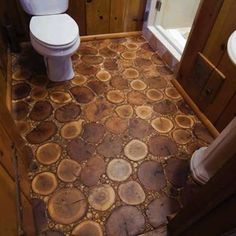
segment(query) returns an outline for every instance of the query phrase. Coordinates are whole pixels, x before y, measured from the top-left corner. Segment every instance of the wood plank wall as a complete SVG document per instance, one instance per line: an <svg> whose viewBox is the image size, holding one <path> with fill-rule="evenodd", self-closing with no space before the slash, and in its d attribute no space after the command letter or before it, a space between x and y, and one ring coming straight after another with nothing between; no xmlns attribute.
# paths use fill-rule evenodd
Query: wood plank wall
<svg viewBox="0 0 236 236"><path fill-rule="evenodd" d="M67 13L73 17L78 24L80 29L80 35L89 35L109 33L119 32L138 31L142 29L144 11L145 11L146 0L70 0L69 4L69 8ZM4 14L8 15L12 24L13 24L16 30L18 37L20 41L24 41L29 40L28 33L28 27L30 18L22 9L20 5L19 0L9 0L5 1L0 1L0 23L3 24L4 18Z"/></svg>

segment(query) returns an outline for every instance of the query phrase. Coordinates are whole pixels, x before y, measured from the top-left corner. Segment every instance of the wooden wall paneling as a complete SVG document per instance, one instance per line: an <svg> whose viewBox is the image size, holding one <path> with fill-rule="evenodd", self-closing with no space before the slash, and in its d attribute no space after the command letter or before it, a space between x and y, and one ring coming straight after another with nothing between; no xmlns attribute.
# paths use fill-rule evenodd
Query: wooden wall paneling
<svg viewBox="0 0 236 236"><path fill-rule="evenodd" d="M77 23L79 25L80 35L86 35L86 11L85 0L70 0L69 4L69 8L67 12Z"/></svg>
<svg viewBox="0 0 236 236"><path fill-rule="evenodd" d="M181 64L176 78L180 83L183 87L189 94L192 98L191 89L188 87L191 80L190 76L192 72L195 62L199 52L202 52L210 34L222 5L225 0L202 0L198 10L198 12L193 24L191 34L186 46L181 60Z"/></svg>
<svg viewBox="0 0 236 236"><path fill-rule="evenodd" d="M198 103L199 96L202 90L205 86L207 83L207 82L214 70L214 65L209 61L207 59L203 54L199 53L194 64L194 66L192 70L192 74L190 76L191 79L188 80L190 80L188 86L188 91L192 99L197 103Z"/></svg>
<svg viewBox="0 0 236 236"><path fill-rule="evenodd" d="M0 153L1 159L0 157L0 162L4 167L7 171L8 173L11 177L13 179L15 178L15 174L13 166L12 157L14 155L14 151L12 150L12 146L13 142L9 137L6 132L0 124ZM21 188L27 198L30 199L30 186L28 176L28 171L27 164L26 166L23 162L22 156L18 151L17 155L19 156L19 161L18 165L19 169L20 179Z"/></svg>
<svg viewBox="0 0 236 236"><path fill-rule="evenodd" d="M205 47L203 51L203 53L211 62L217 66L219 63L225 52L227 48L227 42L229 37L234 30L236 30L236 16L235 11L236 13L236 7L235 0L226 0L228 1L224 1L224 3L220 11L213 28L209 38Z"/></svg>
<svg viewBox="0 0 236 236"><path fill-rule="evenodd" d="M0 176L1 196L0 207L2 216L0 218L0 235L19 235L18 229L17 228L16 195L15 183L14 182L10 177L0 163ZM33 216L32 209L31 205L28 199L27 200L23 194L21 194L23 222L23 227L25 231L26 235L36 235L35 232Z"/></svg>
<svg viewBox="0 0 236 236"><path fill-rule="evenodd" d="M110 17L110 0L86 0L86 16L87 34L90 35L101 34L110 32L109 31Z"/></svg>
<svg viewBox="0 0 236 236"><path fill-rule="evenodd" d="M119 1L115 0L111 0L110 20L110 27L109 32L112 33L117 33L126 31L124 29L125 20L127 9L127 5L129 1L125 0L121 0Z"/></svg>
<svg viewBox="0 0 236 236"><path fill-rule="evenodd" d="M236 70L235 66L230 60L226 51L220 63L217 67L219 71L223 72L226 78L224 83L221 87L214 100L207 108L208 109L204 112L210 120L214 123L215 123L223 112L227 105L229 103L233 96L236 91Z"/></svg>
<svg viewBox="0 0 236 236"><path fill-rule="evenodd" d="M200 95L197 103L203 112L205 112L208 108L208 107L214 100L222 86L225 81L226 78L224 74L220 72L217 68L214 68L213 72L207 82Z"/></svg>
<svg viewBox="0 0 236 236"><path fill-rule="evenodd" d="M127 0L126 12L124 22L124 26L123 31L127 31L125 32L132 31L137 31L142 29L143 24L144 20L144 16L146 5L147 0Z"/></svg>
<svg viewBox="0 0 236 236"><path fill-rule="evenodd" d="M223 130L227 125L236 115L236 92L231 99L229 103L222 113L221 115L215 123L215 125L219 131Z"/></svg>

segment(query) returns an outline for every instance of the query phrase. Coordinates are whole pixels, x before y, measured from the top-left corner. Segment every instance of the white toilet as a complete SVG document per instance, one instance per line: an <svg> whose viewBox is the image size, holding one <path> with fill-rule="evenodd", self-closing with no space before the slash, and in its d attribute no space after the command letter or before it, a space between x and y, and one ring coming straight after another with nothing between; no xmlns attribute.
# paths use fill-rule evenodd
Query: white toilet
<svg viewBox="0 0 236 236"><path fill-rule="evenodd" d="M80 43L79 28L76 22L67 14L63 14L68 8L69 0L19 0L23 8L28 14L33 15L30 22L30 37L32 45L36 51L44 57L45 64L46 66L49 79L56 82L64 81L72 79L74 77L74 73L72 65L71 56L75 53L78 48Z"/></svg>

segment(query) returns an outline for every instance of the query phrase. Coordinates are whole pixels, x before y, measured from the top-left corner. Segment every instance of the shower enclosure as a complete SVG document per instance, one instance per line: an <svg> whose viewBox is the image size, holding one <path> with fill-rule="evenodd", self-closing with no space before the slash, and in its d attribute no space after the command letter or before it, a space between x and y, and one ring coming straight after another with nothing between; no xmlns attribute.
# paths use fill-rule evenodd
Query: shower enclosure
<svg viewBox="0 0 236 236"><path fill-rule="evenodd" d="M180 60L182 54L184 49L196 15L198 8L200 4L201 0L151 0L151 4L149 20L148 24L152 31L156 36L171 52L176 58L176 59Z"/></svg>

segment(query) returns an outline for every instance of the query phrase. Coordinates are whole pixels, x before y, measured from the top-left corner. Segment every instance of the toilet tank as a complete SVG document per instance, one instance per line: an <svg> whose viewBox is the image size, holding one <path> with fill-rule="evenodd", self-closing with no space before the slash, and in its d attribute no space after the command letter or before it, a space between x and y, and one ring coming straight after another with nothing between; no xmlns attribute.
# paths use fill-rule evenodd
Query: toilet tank
<svg viewBox="0 0 236 236"><path fill-rule="evenodd" d="M24 11L31 15L37 16L38 15L50 15L63 13L67 11L69 3L69 0L19 0Z"/></svg>

